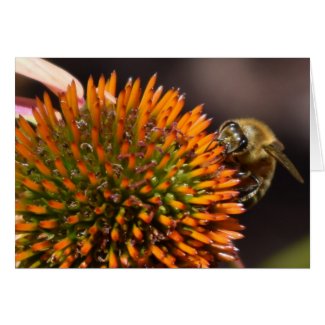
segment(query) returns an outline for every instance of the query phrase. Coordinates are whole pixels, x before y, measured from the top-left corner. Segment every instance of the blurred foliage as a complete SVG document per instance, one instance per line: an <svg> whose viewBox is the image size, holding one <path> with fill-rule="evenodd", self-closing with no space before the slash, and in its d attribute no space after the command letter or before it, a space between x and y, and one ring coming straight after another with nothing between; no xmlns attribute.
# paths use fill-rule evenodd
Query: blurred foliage
<svg viewBox="0 0 325 325"><path fill-rule="evenodd" d="M257 267L263 268L310 268L310 240L309 236L303 238L289 246L283 249L266 260Z"/></svg>

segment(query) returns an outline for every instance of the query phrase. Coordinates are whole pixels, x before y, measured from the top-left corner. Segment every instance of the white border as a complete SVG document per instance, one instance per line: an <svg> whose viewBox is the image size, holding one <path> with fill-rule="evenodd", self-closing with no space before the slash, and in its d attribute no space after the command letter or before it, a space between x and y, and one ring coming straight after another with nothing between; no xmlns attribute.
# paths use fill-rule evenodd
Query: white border
<svg viewBox="0 0 325 325"><path fill-rule="evenodd" d="M202 324L209 323L230 324L324 324L323 304L317 294L325 292L324 269L324 223L323 190L325 179L325 173L312 173L311 182L311 239L312 257L310 270L210 270L199 272L192 270L135 270L130 272L119 270L105 272L98 270L73 271L47 270L14 270L13 204L14 200L14 130L13 125L14 71L14 56L55 56L114 57L118 56L139 57L191 56L196 57L311 57L321 136L324 140L325 109L325 55L323 47L324 11L313 1L273 1L263 6L260 1L231 1L222 5L213 1L200 1L192 5L187 2L166 0L155 5L153 1L127 1L110 3L92 0L83 7L80 3L57 0L53 2L32 1L1 2L0 7L1 16L0 105L1 120L0 137L0 272L1 324L121 324Z"/></svg>

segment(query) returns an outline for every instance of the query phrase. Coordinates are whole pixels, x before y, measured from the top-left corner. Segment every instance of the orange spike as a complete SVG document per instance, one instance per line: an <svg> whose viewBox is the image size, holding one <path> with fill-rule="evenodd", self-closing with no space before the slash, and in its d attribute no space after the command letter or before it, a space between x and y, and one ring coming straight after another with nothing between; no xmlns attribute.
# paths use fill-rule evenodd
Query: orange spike
<svg viewBox="0 0 325 325"><path fill-rule="evenodd" d="M189 197L187 201L193 204L205 205L209 205L218 200L218 196L216 195L202 195L198 197Z"/></svg>
<svg viewBox="0 0 325 325"><path fill-rule="evenodd" d="M168 118L167 123L166 125L169 126L175 120L182 109L185 103L185 99L184 96L180 96L177 103L176 104Z"/></svg>
<svg viewBox="0 0 325 325"><path fill-rule="evenodd" d="M46 207L42 206L32 205L27 205L26 207L27 211L37 214L41 215L42 214L46 214L47 212L47 211Z"/></svg>
<svg viewBox="0 0 325 325"><path fill-rule="evenodd" d="M43 139L46 143L47 141L50 137L49 129L45 126L40 124L38 124L37 129L37 133L42 139L42 141Z"/></svg>
<svg viewBox="0 0 325 325"><path fill-rule="evenodd" d="M70 238L67 237L65 238L54 245L53 247L56 251L61 250L65 248L71 244L72 242Z"/></svg>
<svg viewBox="0 0 325 325"><path fill-rule="evenodd" d="M138 215L139 218L143 221L148 224L151 223L153 216L153 214L148 214L146 211L142 210Z"/></svg>
<svg viewBox="0 0 325 325"><path fill-rule="evenodd" d="M175 94L175 90L173 89L169 89L156 105L152 111L151 114L152 117L158 116L157 115L161 110L169 99Z"/></svg>
<svg viewBox="0 0 325 325"><path fill-rule="evenodd" d="M152 107L156 107L155 106L160 98L161 94L162 94L163 88L162 86L159 86L155 92L153 93L152 100Z"/></svg>
<svg viewBox="0 0 325 325"><path fill-rule="evenodd" d="M39 111L40 115L42 119L46 124L50 124L50 122L46 111L43 104L39 98L37 96L36 98L36 104Z"/></svg>
<svg viewBox="0 0 325 325"><path fill-rule="evenodd" d="M114 226L114 227L111 232L111 236L112 240L116 242L117 241L119 241L120 237L119 231L117 227L118 226Z"/></svg>
<svg viewBox="0 0 325 325"><path fill-rule="evenodd" d="M73 120L74 120L74 116L73 113L72 108L68 106L67 99L65 95L62 95L60 98L60 104L64 118L66 122L68 127L70 128L70 126Z"/></svg>
<svg viewBox="0 0 325 325"><path fill-rule="evenodd" d="M70 127L73 135L74 141L74 142L78 144L80 140L80 133L77 125L75 120L72 120L71 123Z"/></svg>
<svg viewBox="0 0 325 325"><path fill-rule="evenodd" d="M47 240L33 244L31 248L32 248L33 251L42 251L48 249L50 246L51 248L51 242L50 240Z"/></svg>
<svg viewBox="0 0 325 325"><path fill-rule="evenodd" d="M175 246L186 253L190 255L197 255L197 250L194 248L182 242L177 242L173 244L175 245Z"/></svg>
<svg viewBox="0 0 325 325"><path fill-rule="evenodd" d="M99 99L100 99L101 106L105 104L105 98L104 94L105 88L105 78L103 74L101 74L98 84L97 94Z"/></svg>
<svg viewBox="0 0 325 325"><path fill-rule="evenodd" d="M123 141L122 145L121 146L120 152L122 155L126 155L128 153L129 147L130 146L129 141L125 141L127 140Z"/></svg>
<svg viewBox="0 0 325 325"><path fill-rule="evenodd" d="M177 172L178 171L178 167L176 166L172 168L168 171L168 172L165 178L168 179L169 179L174 176Z"/></svg>
<svg viewBox="0 0 325 325"><path fill-rule="evenodd" d="M149 197L148 202L161 206L159 205L162 205L162 201L160 196L154 196L150 198Z"/></svg>
<svg viewBox="0 0 325 325"><path fill-rule="evenodd" d="M49 200L48 203L48 205L52 208L57 210L61 210L65 209L65 204L61 202L53 200Z"/></svg>
<svg viewBox="0 0 325 325"><path fill-rule="evenodd" d="M106 172L109 176L113 176L113 170L112 165L108 162L105 163L105 168Z"/></svg>
<svg viewBox="0 0 325 325"><path fill-rule="evenodd" d="M184 240L184 238L175 230L173 231L172 232L168 234L168 237L172 239L173 241L178 242L183 242Z"/></svg>
<svg viewBox="0 0 325 325"><path fill-rule="evenodd" d="M62 182L63 182L63 183L67 189L73 192L76 190L76 186L70 179L66 178L64 178Z"/></svg>
<svg viewBox="0 0 325 325"><path fill-rule="evenodd" d="M121 180L120 186L123 190L124 189L128 186L130 181L128 180L130 179L124 178Z"/></svg>
<svg viewBox="0 0 325 325"><path fill-rule="evenodd" d="M154 256L163 263L167 266L172 268L177 266L174 265L175 261L175 258L170 255L167 254L157 246L156 245L152 245L151 247L151 251Z"/></svg>
<svg viewBox="0 0 325 325"><path fill-rule="evenodd" d="M83 161L79 160L78 162L77 160L77 166L79 170L82 175L87 177L88 175L88 170L86 165Z"/></svg>
<svg viewBox="0 0 325 325"><path fill-rule="evenodd" d="M29 140L30 139L26 137L23 132L20 131L20 129L16 128L15 132L16 134L16 136L19 141L19 142L28 147L32 147L33 145L33 143Z"/></svg>
<svg viewBox="0 0 325 325"><path fill-rule="evenodd" d="M137 225L133 224L132 232L134 237L138 240L141 241L143 238L143 234L141 230Z"/></svg>
<svg viewBox="0 0 325 325"><path fill-rule="evenodd" d="M208 213L204 213L196 212L198 213L194 213L191 215L195 218L202 220L215 221L219 221L228 219L229 217L228 215L220 213L216 213L212 214Z"/></svg>
<svg viewBox="0 0 325 325"><path fill-rule="evenodd" d="M23 145L17 142L16 143L16 149L18 152L20 154L26 159L32 162L36 160L36 156L29 150Z"/></svg>
<svg viewBox="0 0 325 325"><path fill-rule="evenodd" d="M144 179L149 180L154 176L154 171L153 170L149 170L145 173L144 178Z"/></svg>
<svg viewBox="0 0 325 325"><path fill-rule="evenodd" d="M36 138L36 135L33 129L30 125L24 118L24 117L20 115L18 119L18 124L23 131L27 136L33 140Z"/></svg>
<svg viewBox="0 0 325 325"><path fill-rule="evenodd" d="M16 231L27 232L31 232L37 230L38 226L37 223L18 223L15 225L15 229Z"/></svg>
<svg viewBox="0 0 325 325"><path fill-rule="evenodd" d="M246 211L242 204L240 203L219 203L215 205L215 206L218 211L218 212L230 214L240 214L245 212Z"/></svg>
<svg viewBox="0 0 325 325"><path fill-rule="evenodd" d="M144 156L145 161L147 159L153 158L152 157L155 147L155 144L154 143L150 143L147 147L146 152Z"/></svg>
<svg viewBox="0 0 325 325"><path fill-rule="evenodd" d="M57 186L52 182L47 180L43 180L42 183L43 187L47 190L52 193L57 193L59 192Z"/></svg>
<svg viewBox="0 0 325 325"><path fill-rule="evenodd" d="M157 170L162 169L165 167L170 159L170 155L171 157L170 153L166 153L163 157L160 162L156 168Z"/></svg>
<svg viewBox="0 0 325 325"><path fill-rule="evenodd" d="M228 230L224 229L219 229L219 232L225 233L228 237L229 238L233 240L236 240L244 238L244 235L238 232Z"/></svg>
<svg viewBox="0 0 325 325"><path fill-rule="evenodd" d="M119 94L117 99L116 110L116 118L117 120L124 119L125 117L126 108L124 104L124 101L126 93L125 90L121 90Z"/></svg>
<svg viewBox="0 0 325 325"><path fill-rule="evenodd" d="M59 267L60 268L69 268L74 261L75 259L75 257L71 255L69 255Z"/></svg>
<svg viewBox="0 0 325 325"><path fill-rule="evenodd" d="M205 130L211 123L212 119L207 119L209 120L203 120L202 122L196 123L193 125L187 133L188 136L194 136Z"/></svg>
<svg viewBox="0 0 325 325"><path fill-rule="evenodd" d="M137 123L137 131L138 141L140 141L144 140L146 134L146 130L145 127L148 122L150 114L150 112L149 110L142 114L139 113Z"/></svg>
<svg viewBox="0 0 325 325"><path fill-rule="evenodd" d="M106 200L109 199L112 193L112 192L107 189L105 189L103 193L104 197Z"/></svg>
<svg viewBox="0 0 325 325"><path fill-rule="evenodd" d="M44 229L54 229L58 227L59 225L58 221L55 219L50 219L46 220L43 220L39 222L39 226Z"/></svg>
<svg viewBox="0 0 325 325"><path fill-rule="evenodd" d="M51 151L53 155L57 156L61 155L61 153L60 151L57 147L53 139L49 137L48 138L47 136L46 141L48 147Z"/></svg>
<svg viewBox="0 0 325 325"><path fill-rule="evenodd" d="M192 114L191 110L190 112L186 112L181 118L178 122L177 125L177 129L182 129L182 128L188 121Z"/></svg>
<svg viewBox="0 0 325 325"><path fill-rule="evenodd" d="M227 235L218 231L213 232L211 231L207 233L207 236L212 240L218 243L223 244L225 245L230 243L231 241L227 236Z"/></svg>
<svg viewBox="0 0 325 325"><path fill-rule="evenodd" d="M127 249L131 257L134 261L137 261L139 257L139 252L137 248L135 246L131 241L128 241L126 244Z"/></svg>
<svg viewBox="0 0 325 325"><path fill-rule="evenodd" d="M85 240L87 241L84 241L82 246L80 250L81 254L84 255L88 255L88 254L90 251L92 247L92 245L89 240Z"/></svg>
<svg viewBox="0 0 325 325"><path fill-rule="evenodd" d="M47 111L50 123L53 128L56 128L58 123L57 118L56 118L54 110L50 97L47 92L44 92L43 97L43 98Z"/></svg>
<svg viewBox="0 0 325 325"><path fill-rule="evenodd" d="M94 186L98 184L98 181L96 176L95 173L91 172L89 173L88 174L88 178L91 184L92 185Z"/></svg>
<svg viewBox="0 0 325 325"><path fill-rule="evenodd" d="M103 214L105 212L106 208L106 204L105 203L100 206L97 206L94 210L94 212L98 215Z"/></svg>
<svg viewBox="0 0 325 325"><path fill-rule="evenodd" d="M136 159L135 154L130 154L129 158L128 167L129 170L134 170L136 163Z"/></svg>
<svg viewBox="0 0 325 325"><path fill-rule="evenodd" d="M208 180L206 181L200 182L196 184L195 184L194 188L198 190L202 189L211 188L215 186L216 182L215 180Z"/></svg>
<svg viewBox="0 0 325 325"><path fill-rule="evenodd" d="M62 176L67 177L68 175L67 169L65 167L62 160L60 158L56 158L54 162L55 165L58 170Z"/></svg>
<svg viewBox="0 0 325 325"><path fill-rule="evenodd" d="M88 199L86 195L81 192L79 192L75 194L75 198L79 201L83 203L89 202L88 201Z"/></svg>
<svg viewBox="0 0 325 325"><path fill-rule="evenodd" d="M152 190L152 186L150 185L145 185L140 189L140 193L145 194L147 194L151 192Z"/></svg>
<svg viewBox="0 0 325 325"><path fill-rule="evenodd" d="M116 139L118 143L121 143L123 137L124 131L124 120L120 119L117 124Z"/></svg>
<svg viewBox="0 0 325 325"><path fill-rule="evenodd" d="M194 227L198 226L199 223L198 220L196 220L192 218L187 216L188 217L184 217L186 218L181 219L181 223L182 223L188 226Z"/></svg>
<svg viewBox="0 0 325 325"><path fill-rule="evenodd" d="M34 191L40 192L41 190L41 186L37 183L27 178L25 178L22 182L25 186Z"/></svg>
<svg viewBox="0 0 325 325"><path fill-rule="evenodd" d="M132 77L130 77L127 82L124 88L125 90L125 96L123 101L123 105L126 107L129 100L130 95L131 93L133 82L133 81Z"/></svg>
<svg viewBox="0 0 325 325"><path fill-rule="evenodd" d="M116 83L117 79L115 69L111 74L110 78L107 84L106 85L105 89L113 96L115 96L116 92Z"/></svg>
<svg viewBox="0 0 325 325"><path fill-rule="evenodd" d="M99 144L96 149L98 160L100 164L103 164L105 160L105 152L103 147Z"/></svg>
<svg viewBox="0 0 325 325"><path fill-rule="evenodd" d="M88 231L91 236L94 236L98 231L99 230L96 224L95 224L91 226Z"/></svg>
<svg viewBox="0 0 325 325"><path fill-rule="evenodd" d="M162 148L163 152L164 151L168 150L173 142L175 141L177 132L175 131L177 130L172 130L174 131L170 132L166 138L164 143L161 148Z"/></svg>
<svg viewBox="0 0 325 325"><path fill-rule="evenodd" d="M170 187L171 183L170 181L165 181L161 183L156 187L156 190L160 191L164 191Z"/></svg>
<svg viewBox="0 0 325 325"><path fill-rule="evenodd" d="M41 161L40 160L36 160L35 163L35 165L40 172L44 175L47 176L51 176L51 174L52 174L50 169Z"/></svg>
<svg viewBox="0 0 325 325"><path fill-rule="evenodd" d="M45 127L46 127L46 123L44 119L42 117L38 110L35 108L33 108L32 111L32 113L37 123L37 124L42 125Z"/></svg>
<svg viewBox="0 0 325 325"><path fill-rule="evenodd" d="M109 253L109 268L117 268L118 266L118 261L116 256L112 247L111 246Z"/></svg>
<svg viewBox="0 0 325 325"><path fill-rule="evenodd" d="M219 183L216 183L214 187L214 189L222 189L226 188L233 187L239 184L242 181L239 179L230 179L230 180Z"/></svg>
<svg viewBox="0 0 325 325"><path fill-rule="evenodd" d="M87 87L87 106L90 111L92 107L92 106L96 96L96 92L95 90L94 83L92 76L90 76L88 80ZM94 94L94 90L95 92Z"/></svg>
<svg viewBox="0 0 325 325"><path fill-rule="evenodd" d="M157 220L163 225L167 227L174 227L176 222L171 217L164 215L159 215Z"/></svg>
<svg viewBox="0 0 325 325"><path fill-rule="evenodd" d="M183 203L179 201L175 200L170 200L168 201L168 205L169 205L176 209L183 210L186 208L186 205Z"/></svg>
<svg viewBox="0 0 325 325"><path fill-rule="evenodd" d="M178 186L174 188L176 192L177 191L178 192L186 195L187 194L193 194L191 195L195 194L195 191L193 190L194 189L186 185L182 186Z"/></svg>
<svg viewBox="0 0 325 325"><path fill-rule="evenodd" d="M202 154L195 157L189 164L190 167L193 168L204 163L206 163L210 160L212 156L210 152L208 152L203 154Z"/></svg>
<svg viewBox="0 0 325 325"><path fill-rule="evenodd" d="M76 85L74 80L72 80L70 91L71 91L71 101L70 105L72 109L74 117L77 118L79 117L78 97L77 96Z"/></svg>
<svg viewBox="0 0 325 325"><path fill-rule="evenodd" d="M91 114L93 125L95 128L100 129L100 107L98 101L96 101L91 111Z"/></svg>
<svg viewBox="0 0 325 325"><path fill-rule="evenodd" d="M72 215L67 218L67 222L70 224L75 224L79 222L80 220L78 216L79 215Z"/></svg>
<svg viewBox="0 0 325 325"><path fill-rule="evenodd" d="M212 240L207 236L201 233L191 229L187 228L190 232L189 236L205 244L211 244L212 242Z"/></svg>
<svg viewBox="0 0 325 325"><path fill-rule="evenodd" d="M155 73L149 80L143 94L141 101L139 105L140 110L142 106L149 100L150 100L152 95L150 96L148 96L149 94L152 90L156 82L157 77L157 73Z"/></svg>
<svg viewBox="0 0 325 325"><path fill-rule="evenodd" d="M31 257L35 254L32 250L33 249L29 249L27 250L16 254L15 259L17 262L20 261L24 260Z"/></svg>
<svg viewBox="0 0 325 325"><path fill-rule="evenodd" d="M140 88L140 80L141 79L137 78L133 85L129 98L129 99L126 106L126 112L127 112L132 108L136 108L138 105L137 99L139 98Z"/></svg>

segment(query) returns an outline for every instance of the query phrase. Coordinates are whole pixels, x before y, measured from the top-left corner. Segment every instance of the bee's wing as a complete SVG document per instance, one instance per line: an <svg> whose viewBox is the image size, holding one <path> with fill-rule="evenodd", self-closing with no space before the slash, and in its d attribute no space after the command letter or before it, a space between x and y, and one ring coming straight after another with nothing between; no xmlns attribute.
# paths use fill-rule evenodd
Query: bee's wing
<svg viewBox="0 0 325 325"><path fill-rule="evenodd" d="M276 159L283 167L285 167L296 180L301 183L305 183L302 177L294 165L287 156L283 153L283 149L280 144L281 143L274 142L273 143L266 145L263 146L264 150L270 155Z"/></svg>

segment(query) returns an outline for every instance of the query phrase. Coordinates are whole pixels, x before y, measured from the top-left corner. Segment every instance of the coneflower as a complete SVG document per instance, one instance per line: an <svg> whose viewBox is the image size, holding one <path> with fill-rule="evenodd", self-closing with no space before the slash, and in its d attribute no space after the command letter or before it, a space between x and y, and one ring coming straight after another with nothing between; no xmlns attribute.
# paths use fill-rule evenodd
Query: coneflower
<svg viewBox="0 0 325 325"><path fill-rule="evenodd" d="M128 81L124 89L120 91L115 102L116 86L116 75L114 71L107 82L102 75L96 87L91 76L88 81L86 103L79 109L74 81L59 98L63 118L58 118L48 94L44 93L43 101L36 99L37 106L32 110L37 125L32 125L21 116L17 119L16 136L16 259L18 267L216 267L222 261L230 262L239 258L233 240L243 238L239 231L244 228L230 215L245 212L242 204L238 202L239 192L236 188L240 181L237 169L226 165L226 150L216 139L215 134L205 132L211 121L202 112L202 104L181 115L185 100L178 90L170 89L165 94L160 86L155 91L156 74L151 78L142 94L139 79Z"/></svg>

